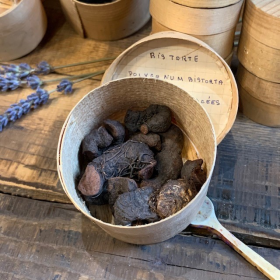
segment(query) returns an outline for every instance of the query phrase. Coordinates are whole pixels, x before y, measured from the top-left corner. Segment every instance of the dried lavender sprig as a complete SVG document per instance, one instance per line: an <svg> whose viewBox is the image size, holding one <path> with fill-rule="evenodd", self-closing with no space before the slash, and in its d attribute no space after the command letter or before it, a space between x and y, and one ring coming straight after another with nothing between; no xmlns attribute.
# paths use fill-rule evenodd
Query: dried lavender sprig
<svg viewBox="0 0 280 280"><path fill-rule="evenodd" d="M88 75L83 77L80 79L73 81L72 82L67 79L63 79L59 85L57 87L57 91L59 92L63 92L63 90L65 94L72 93L72 88L73 84L78 83L86 79L88 79L92 77L100 75L105 73L105 71L103 70Z"/></svg>
<svg viewBox="0 0 280 280"><path fill-rule="evenodd" d="M61 87L60 90L57 88L50 91L47 91L43 89L38 88L35 93L33 93L27 96L27 99L23 99L18 103L13 104L7 109L3 115L0 115L0 132L7 126L9 122L13 122L20 118L24 115L28 113L32 109L36 109L40 105L45 104L48 100L50 94L56 91L60 91L64 91L64 93L68 93L72 92L72 84L77 83L89 78L99 75L104 73L106 71L99 71L87 76L72 82L68 80L63 80L65 81L60 83Z"/></svg>
<svg viewBox="0 0 280 280"><path fill-rule="evenodd" d="M23 99L18 103L13 104L7 109L3 115L0 115L0 132L2 131L4 127L6 127L9 122L13 122L20 118L24 115L28 113L32 109L36 109L39 105L43 105L44 104L48 101L49 97L49 95L53 92L57 90L47 91L43 89L37 89L37 91L27 96L27 99Z"/></svg>
<svg viewBox="0 0 280 280"><path fill-rule="evenodd" d="M7 73L5 77L0 75L0 90L2 91L15 90L20 87L26 86L27 85L33 89L35 90L45 84L48 83L59 81L60 81L66 78L59 78L47 80L41 80L38 76L34 75L28 76L25 81L20 79L13 73ZM86 77L91 77L91 75L96 75L96 72L92 72L94 73L90 73L72 76L68 77L68 79L74 79Z"/></svg>
<svg viewBox="0 0 280 280"><path fill-rule="evenodd" d="M3 71L5 73L12 73L16 76L20 78L24 78L28 76L36 70L34 69L32 69L29 65L25 63L22 63L18 65L12 64L8 66L4 65L2 65Z"/></svg>
<svg viewBox="0 0 280 280"><path fill-rule="evenodd" d="M71 64L56 66L52 66L48 63L45 61L40 62L37 66L36 68L31 68L30 65L26 64L27 63L22 63L18 65L12 64L8 66L4 65L2 65L2 71L0 68L0 74L7 73L14 73L17 77L22 78L24 78L34 73L37 74L41 74L45 75L50 73L55 72L55 70L63 68L76 66L94 63L105 61L114 60L115 58L116 57L113 57L109 58L104 58L87 61L80 62Z"/></svg>

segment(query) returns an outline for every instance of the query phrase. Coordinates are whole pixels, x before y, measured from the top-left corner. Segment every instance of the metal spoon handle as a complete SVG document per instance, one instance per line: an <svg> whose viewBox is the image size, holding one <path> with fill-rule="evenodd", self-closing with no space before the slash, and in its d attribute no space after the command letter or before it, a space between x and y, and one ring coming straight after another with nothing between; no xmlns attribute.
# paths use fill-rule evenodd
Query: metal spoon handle
<svg viewBox="0 0 280 280"><path fill-rule="evenodd" d="M275 267L254 251L238 239L233 235L225 228L221 225L217 219L212 216L207 221L207 223L203 223L203 227L210 228L214 229L221 239L230 246L237 252L241 255L261 272L270 279L276 280L280 280L280 270Z"/></svg>

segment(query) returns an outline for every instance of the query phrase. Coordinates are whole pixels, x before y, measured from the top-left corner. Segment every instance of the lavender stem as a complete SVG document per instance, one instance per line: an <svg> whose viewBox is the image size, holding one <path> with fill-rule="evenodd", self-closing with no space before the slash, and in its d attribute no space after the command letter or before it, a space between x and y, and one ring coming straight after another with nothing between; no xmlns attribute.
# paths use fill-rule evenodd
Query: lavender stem
<svg viewBox="0 0 280 280"><path fill-rule="evenodd" d="M101 62L104 61L113 60L117 57L113 57L111 58L105 58L99 59L88 61L87 61L76 63L65 65L52 67L53 70L69 67L75 66L88 64L93 63Z"/></svg>
<svg viewBox="0 0 280 280"><path fill-rule="evenodd" d="M77 83L89 78L100 75L105 73L105 70L101 70L103 71L99 71L88 75L83 77L82 78L75 81L73 81L73 83Z"/></svg>

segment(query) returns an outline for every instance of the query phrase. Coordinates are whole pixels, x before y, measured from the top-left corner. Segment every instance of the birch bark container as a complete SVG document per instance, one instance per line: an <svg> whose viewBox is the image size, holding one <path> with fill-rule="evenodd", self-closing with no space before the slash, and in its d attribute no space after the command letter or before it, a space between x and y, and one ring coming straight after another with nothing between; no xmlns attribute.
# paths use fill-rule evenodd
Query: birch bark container
<svg viewBox="0 0 280 280"><path fill-rule="evenodd" d="M47 21L45 12L40 0L22 0L16 5L11 7L11 8L0 14L0 61L7 61L19 58L29 53L36 48L42 39L46 31L47 25Z"/></svg>
<svg viewBox="0 0 280 280"><path fill-rule="evenodd" d="M230 55L232 53L234 40L235 32L235 27L231 29L222 33L215 34L211 35L191 35L194 37L199 39L207 44L217 52L222 58L227 59ZM176 31L174 30L169 29L171 28L166 27L158 22L153 17L152 22L152 30L151 34L152 34L164 31Z"/></svg>
<svg viewBox="0 0 280 280"><path fill-rule="evenodd" d="M138 30L146 23L147 23L150 17L149 10L149 4L150 0L116 0L110 3L100 4L89 4L74 0L60 0L61 5L65 16L68 21L79 35L83 37L86 37L98 40L117 40L132 34Z"/></svg>
<svg viewBox="0 0 280 280"><path fill-rule="evenodd" d="M84 97L74 108L70 113L65 122L62 129L59 141L57 159L59 176L63 187L66 193L77 209L102 228L102 229L113 237L129 243L140 244L148 244L160 242L168 239L177 234L190 224L198 212L205 198L214 167L216 155L216 138L213 126L208 115L201 105L182 89L170 83L154 79L132 78L126 78L110 82L94 90ZM81 143L85 135L93 128L100 126L105 118L111 118L123 121L125 113L128 109L135 108L146 108L151 104L159 104L168 106L173 112L174 123L181 128L185 135L184 154L193 154L194 157L198 156L204 159L207 175L207 179L199 192L191 202L177 213L163 220L145 225L128 227L115 225L109 222L102 221L91 215L88 209L76 190L76 179L80 172L78 158L78 154ZM197 152L190 152L194 150L194 146Z"/></svg>
<svg viewBox="0 0 280 280"><path fill-rule="evenodd" d="M276 83L267 81L260 78L251 73L247 70L240 64L238 68L237 75L237 79L239 87L240 103L240 108L244 115L256 122L267 126L276 127L280 127L280 83Z"/></svg>
<svg viewBox="0 0 280 280"><path fill-rule="evenodd" d="M155 20L164 26L173 30L192 35L211 35L225 32L235 28L238 21L243 1L243 0L225 7L212 9L200 8L195 8L178 4L171 0L151 0L150 7L150 13Z"/></svg>

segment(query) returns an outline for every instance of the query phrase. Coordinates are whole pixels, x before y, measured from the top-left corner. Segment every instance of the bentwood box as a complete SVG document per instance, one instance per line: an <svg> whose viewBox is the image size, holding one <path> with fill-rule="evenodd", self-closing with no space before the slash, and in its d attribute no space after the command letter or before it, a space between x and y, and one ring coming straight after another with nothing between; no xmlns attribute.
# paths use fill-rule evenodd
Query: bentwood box
<svg viewBox="0 0 280 280"><path fill-rule="evenodd" d="M59 141L57 158L58 162L58 172L63 188L74 206L113 237L129 243L140 244L148 244L160 242L170 238L177 234L189 225L198 212L206 196L215 164L217 142L221 141L230 129L235 119L238 104L237 89L235 81L230 69L224 60L202 41L189 36L174 32L166 32L150 36L136 43L119 56L112 64L105 74L101 86L88 93L72 110L66 120L62 129ZM145 225L129 226L115 225L109 206L88 208L77 189L77 178L80 173L78 157L82 140L91 130L101 125L104 119L109 118L123 122L126 111L131 108L142 109L147 107L151 104L167 105L171 110L173 123L181 129L184 135L184 146L182 154L182 160L202 158L207 175L207 179L194 199L179 211L165 219Z"/></svg>

